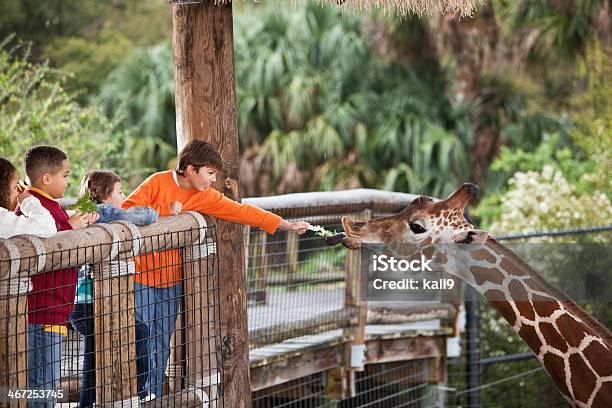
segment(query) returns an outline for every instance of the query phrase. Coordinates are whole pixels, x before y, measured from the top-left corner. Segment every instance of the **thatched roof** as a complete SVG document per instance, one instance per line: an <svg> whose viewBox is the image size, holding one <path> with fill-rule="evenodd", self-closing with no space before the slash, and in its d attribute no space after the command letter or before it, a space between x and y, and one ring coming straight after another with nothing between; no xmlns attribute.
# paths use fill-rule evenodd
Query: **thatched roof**
<svg viewBox="0 0 612 408"><path fill-rule="evenodd" d="M420 15L443 14L458 14L462 16L471 16L476 8L477 4L482 3L482 0L316 0L322 4L329 4L343 7L347 7L362 11L381 10L388 12L393 12L399 15L415 14ZM205 0L167 0L171 3L180 3L184 4L193 3L200 3ZM227 4L232 0L213 0L215 4ZM292 2L299 2L303 0L289 0Z"/></svg>
<svg viewBox="0 0 612 408"><path fill-rule="evenodd" d="M442 14L458 14L462 16L471 16L477 5L483 0L319 0L320 3L327 3L339 5L356 9L361 11L378 10L382 10L396 13L400 15L413 14L421 15Z"/></svg>

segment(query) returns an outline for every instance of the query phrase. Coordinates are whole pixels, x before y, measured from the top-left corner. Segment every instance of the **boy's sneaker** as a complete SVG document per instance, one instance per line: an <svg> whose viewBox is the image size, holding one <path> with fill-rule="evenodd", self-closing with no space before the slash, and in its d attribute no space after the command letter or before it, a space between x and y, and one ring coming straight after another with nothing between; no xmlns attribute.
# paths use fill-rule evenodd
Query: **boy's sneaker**
<svg viewBox="0 0 612 408"><path fill-rule="evenodd" d="M155 394L151 394L144 397L140 400L142 402L140 403L145 403L151 401L156 398L156 396Z"/></svg>

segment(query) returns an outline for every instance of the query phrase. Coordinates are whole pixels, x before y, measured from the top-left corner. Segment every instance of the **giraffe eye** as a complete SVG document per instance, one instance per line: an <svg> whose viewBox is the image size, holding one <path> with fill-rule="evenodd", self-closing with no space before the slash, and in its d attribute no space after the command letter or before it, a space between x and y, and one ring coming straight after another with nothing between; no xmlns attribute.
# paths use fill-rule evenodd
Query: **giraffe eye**
<svg viewBox="0 0 612 408"><path fill-rule="evenodd" d="M416 234L420 234L426 232L426 229L422 226L416 223L410 222L409 221L409 226L411 231Z"/></svg>

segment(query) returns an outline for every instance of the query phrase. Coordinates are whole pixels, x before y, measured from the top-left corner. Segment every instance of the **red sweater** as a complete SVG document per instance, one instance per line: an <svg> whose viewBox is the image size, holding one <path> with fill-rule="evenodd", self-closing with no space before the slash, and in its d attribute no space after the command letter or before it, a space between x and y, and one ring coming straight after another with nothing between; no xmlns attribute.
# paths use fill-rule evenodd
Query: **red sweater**
<svg viewBox="0 0 612 408"><path fill-rule="evenodd" d="M67 323L69 314L72 312L77 278L77 267L33 275L31 279L34 288L28 295L28 320L29 324L62 325ZM31 194L39 199L43 207L48 210L55 221L58 232L73 229L68 222L69 217L65 210L54 200L34 190L30 190ZM22 214L19 207L15 210L18 215ZM61 254L61 256L68 256L68 254Z"/></svg>

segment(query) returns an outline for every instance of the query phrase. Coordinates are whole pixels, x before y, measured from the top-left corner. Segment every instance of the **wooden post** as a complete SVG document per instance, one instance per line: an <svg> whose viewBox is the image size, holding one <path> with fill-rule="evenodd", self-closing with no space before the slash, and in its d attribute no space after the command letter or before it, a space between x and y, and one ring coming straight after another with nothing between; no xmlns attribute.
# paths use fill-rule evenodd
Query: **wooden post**
<svg viewBox="0 0 612 408"><path fill-rule="evenodd" d="M179 149L188 142L195 139L206 140L219 149L224 162L224 170L219 176L215 187L231 199L240 200L239 185L239 155L236 108L233 39L232 3L216 5L210 0L197 5L173 5L173 52L174 60L177 142ZM251 406L248 359L248 343L245 276L244 271L243 227L237 224L220 221L217 229L219 260L220 313L221 317L223 394L225 406L239 408Z"/></svg>
<svg viewBox="0 0 612 408"><path fill-rule="evenodd" d="M243 236L244 258L244 269L245 277L247 288L247 303L250 299L250 294L251 284L249 281L249 267L250 247L250 243L251 227L248 225L243 225Z"/></svg>
<svg viewBox="0 0 612 408"><path fill-rule="evenodd" d="M21 265L19 253L14 243L8 240L1 240L0 244L6 248L12 259L2 260L1 271L10 270L9 274L5 274L8 278L0 280L0 371L0 407L13 407L26 408L28 399L22 398L13 399L8 397L8 391L24 390L28 388L27 373L27 319L27 296L29 289L29 279L26 271L26 276L18 276Z"/></svg>
<svg viewBox="0 0 612 408"><path fill-rule="evenodd" d="M266 289L267 267L268 263L266 253L267 233L260 231L253 231L249 226L245 226L245 267L247 283L247 293L248 301L256 305L262 305L266 303L267 297ZM253 272L249 275L249 269ZM253 236L251 243L251 235Z"/></svg>
<svg viewBox="0 0 612 408"><path fill-rule="evenodd" d="M107 273L105 263L94 268L95 279L94 284L94 308L95 318L94 322L96 373L96 404L114 406L115 401L137 400L137 381L135 337L134 298L133 276L104 277Z"/></svg>
<svg viewBox="0 0 612 408"><path fill-rule="evenodd" d="M176 328L171 338L170 345L170 351L169 362L166 368L166 376L168 380L168 394L173 394L178 392L183 388L184 384L183 382L185 370L184 369L186 356L185 353L185 339L184 335L185 325L185 311L182 305L177 316L176 324Z"/></svg>
<svg viewBox="0 0 612 408"><path fill-rule="evenodd" d="M212 247L206 242L206 224L200 215L201 228L200 232L201 242L185 249L184 270L185 343L186 353L186 390L196 390L198 395L204 392L201 396L210 408L216 408L223 405L219 402L218 387L220 380L218 357L218 350L221 341L220 337L218 316L220 311L218 294L219 288L218 284L217 256L209 257L212 253Z"/></svg>
<svg viewBox="0 0 612 408"><path fill-rule="evenodd" d="M117 231L118 225L99 224L95 227L104 229L111 235L113 243L109 259L93 265L94 281L94 324L96 372L96 405L113 407L120 403L124 405L138 406L139 402L137 394L137 378L135 337L135 319L134 314L135 304L133 275L136 270L130 253L122 253L117 256L120 247Z"/></svg>
<svg viewBox="0 0 612 408"><path fill-rule="evenodd" d="M364 370L364 365L359 365L353 366L351 361L354 354L365 356L365 328L367 320L367 303L363 296L364 292L361 267L361 251L348 251L347 256L347 276L345 292L345 308L353 311L356 315L357 325L351 327L345 328L345 334L353 340L346 343L344 366L342 372L344 376L344 391L348 393L348 397L355 397L357 392L355 381L355 372ZM368 221L371 217L371 210L365 209L354 217L354 221Z"/></svg>
<svg viewBox="0 0 612 408"><path fill-rule="evenodd" d="M287 268L286 266L287 274L287 289L290 291L295 291L298 289L295 281L297 280L298 268L299 242L299 238L297 233L287 232L287 244L286 248L287 258Z"/></svg>

